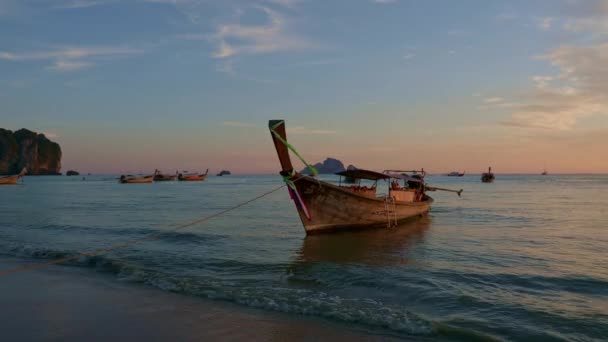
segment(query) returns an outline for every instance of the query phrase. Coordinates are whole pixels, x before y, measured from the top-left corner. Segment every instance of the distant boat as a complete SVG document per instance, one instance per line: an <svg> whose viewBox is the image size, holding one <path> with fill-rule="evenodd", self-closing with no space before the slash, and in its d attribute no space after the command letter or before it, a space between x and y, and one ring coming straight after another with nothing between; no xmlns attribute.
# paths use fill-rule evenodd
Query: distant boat
<svg viewBox="0 0 608 342"><path fill-rule="evenodd" d="M27 168L23 168L21 172L19 174L0 177L0 185L13 185L17 184L18 180L24 176L27 172Z"/></svg>
<svg viewBox="0 0 608 342"><path fill-rule="evenodd" d="M447 176L453 176L460 177L464 176L466 171L462 173L459 173L458 171L455 171L448 173Z"/></svg>
<svg viewBox="0 0 608 342"><path fill-rule="evenodd" d="M177 178L177 171L175 175L163 174L157 169L156 168L154 175L154 180L155 182L160 181L175 181Z"/></svg>
<svg viewBox="0 0 608 342"><path fill-rule="evenodd" d="M223 170L216 175L218 176L231 175L231 172L227 170Z"/></svg>
<svg viewBox="0 0 608 342"><path fill-rule="evenodd" d="M205 181L207 177L208 173L209 170L207 169L205 174L184 174L180 173L178 176L178 180L181 181Z"/></svg>
<svg viewBox="0 0 608 342"><path fill-rule="evenodd" d="M544 176L549 174L548 173L546 170L545 170L540 174Z"/></svg>
<svg viewBox="0 0 608 342"><path fill-rule="evenodd" d="M66 172L66 176L75 176L79 175L79 172L78 172L74 170L69 170Z"/></svg>
<svg viewBox="0 0 608 342"><path fill-rule="evenodd" d="M119 182L123 184L133 184L148 183L152 183L154 179L154 175L142 176L139 177L131 175L121 175Z"/></svg>
<svg viewBox="0 0 608 342"><path fill-rule="evenodd" d="M489 167L487 173L483 173L481 177L481 181L485 183L492 183L495 179L495 177L491 170L491 167Z"/></svg>

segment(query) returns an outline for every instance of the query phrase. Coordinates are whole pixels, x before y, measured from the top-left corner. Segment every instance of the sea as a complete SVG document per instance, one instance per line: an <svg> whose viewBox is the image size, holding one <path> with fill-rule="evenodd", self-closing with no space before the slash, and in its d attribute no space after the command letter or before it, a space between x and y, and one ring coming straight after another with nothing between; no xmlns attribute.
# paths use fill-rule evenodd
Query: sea
<svg viewBox="0 0 608 342"><path fill-rule="evenodd" d="M206 218L239 205L283 185L279 175L265 175L210 177L206 182L164 182L152 184L119 184L114 175L25 177L23 185L0 187L0 257L31 262L45 262L122 244L160 233L155 239L51 267L78 267L122 283L180 294L187 298L204 298L297 317L320 319L343 329L363 329L377 336L411 340L469 341L608 341L608 175L498 175L494 184L481 183L479 174L461 177L427 176L429 185L463 190L462 197L446 192L430 192L435 201L428 216L396 227L354 232L307 236L285 187L217 217ZM326 180L337 181L337 176L323 176Z"/></svg>

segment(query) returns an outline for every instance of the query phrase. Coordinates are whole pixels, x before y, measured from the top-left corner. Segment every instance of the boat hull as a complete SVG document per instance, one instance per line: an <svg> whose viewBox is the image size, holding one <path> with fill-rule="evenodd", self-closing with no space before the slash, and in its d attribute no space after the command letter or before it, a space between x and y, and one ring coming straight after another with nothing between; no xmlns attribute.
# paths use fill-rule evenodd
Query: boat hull
<svg viewBox="0 0 608 342"><path fill-rule="evenodd" d="M366 197L326 182L320 181L314 178L300 175L295 178L294 183L305 208L300 205L298 198L294 199L296 203L296 207L307 234L313 234L346 230L357 230L373 228L389 227L426 214L430 209L433 199L425 195L424 200L416 202L402 202L389 199Z"/></svg>
<svg viewBox="0 0 608 342"><path fill-rule="evenodd" d="M150 176L150 177L141 178L125 179L120 180L120 183L127 184L136 184L153 183L153 177Z"/></svg>
<svg viewBox="0 0 608 342"><path fill-rule="evenodd" d="M482 174L481 181L484 183L490 183L494 182L495 178L496 177L492 174L484 174L483 176Z"/></svg>
<svg viewBox="0 0 608 342"><path fill-rule="evenodd" d="M0 178L0 185L13 185L17 184L19 177L18 175L16 175L12 176L4 177Z"/></svg>
<svg viewBox="0 0 608 342"><path fill-rule="evenodd" d="M177 178L177 176L171 175L172 176L166 175L157 175L159 176L155 176L154 179L155 182L168 181L175 181Z"/></svg>
<svg viewBox="0 0 608 342"><path fill-rule="evenodd" d="M205 181L207 177L206 175L198 175L196 176L184 176L179 178L179 181Z"/></svg>

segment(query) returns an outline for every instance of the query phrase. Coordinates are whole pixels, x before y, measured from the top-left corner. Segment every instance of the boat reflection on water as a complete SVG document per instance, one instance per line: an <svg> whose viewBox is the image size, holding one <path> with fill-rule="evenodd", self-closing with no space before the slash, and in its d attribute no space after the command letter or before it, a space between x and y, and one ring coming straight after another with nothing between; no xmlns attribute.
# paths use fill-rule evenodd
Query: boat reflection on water
<svg viewBox="0 0 608 342"><path fill-rule="evenodd" d="M423 218L404 223L394 228L388 229L374 229L356 232L349 232L330 234L309 235L303 240L303 244L295 260L295 264L323 262L343 264L348 263L365 264L377 266L403 264L408 263L412 247L424 242L426 232L431 223L431 217L425 216Z"/></svg>

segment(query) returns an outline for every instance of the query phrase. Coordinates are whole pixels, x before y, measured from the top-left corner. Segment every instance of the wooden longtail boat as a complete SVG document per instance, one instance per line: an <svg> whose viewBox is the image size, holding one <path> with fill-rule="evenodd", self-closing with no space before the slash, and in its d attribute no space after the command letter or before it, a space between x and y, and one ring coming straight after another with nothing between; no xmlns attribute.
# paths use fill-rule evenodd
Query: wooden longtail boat
<svg viewBox="0 0 608 342"><path fill-rule="evenodd" d="M157 169L154 174L154 180L155 182L164 181L175 181L177 178L177 171L175 175L163 174Z"/></svg>
<svg viewBox="0 0 608 342"><path fill-rule="evenodd" d="M23 168L21 172L19 174L0 177L0 185L13 185L17 184L18 180L24 176L27 172L27 168Z"/></svg>
<svg viewBox="0 0 608 342"><path fill-rule="evenodd" d="M491 167L489 167L487 173L483 173L481 177L481 181L485 183L492 183L495 179L495 177L491 170Z"/></svg>
<svg viewBox="0 0 608 342"><path fill-rule="evenodd" d="M181 174L181 172L178 176L178 180L181 181L205 181L207 178L208 173L209 169L207 169L205 174Z"/></svg>
<svg viewBox="0 0 608 342"><path fill-rule="evenodd" d="M424 191L445 190L451 190L427 187L424 182L424 170L414 177L407 176L398 171L386 171L382 173L360 169L341 172L342 176L375 181L375 185L370 187L360 186L343 186L330 183L296 172L291 162L288 149L294 149L287 143L285 124L283 120L270 120L269 127L282 169L280 173L288 185L288 189L292 199L295 203L299 216L307 234L344 230L356 230L375 227L391 227L410 219L425 215L429 210L433 201ZM393 180L386 196L376 196L376 186L378 180ZM403 187L398 184L399 180L405 183Z"/></svg>
<svg viewBox="0 0 608 342"><path fill-rule="evenodd" d="M119 180L120 183L127 184L134 184L149 183L153 183L154 177L154 175L151 175L139 177L131 175L122 175Z"/></svg>

